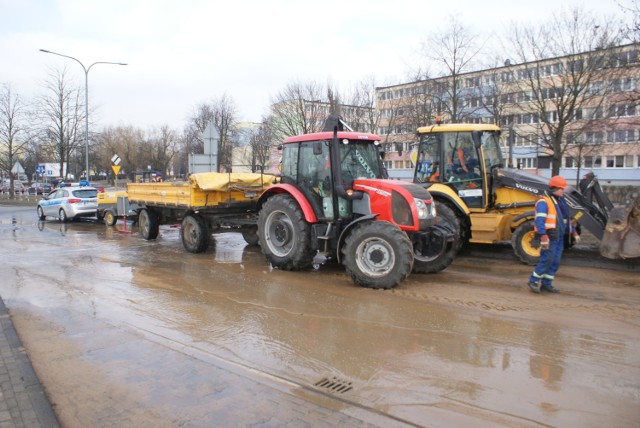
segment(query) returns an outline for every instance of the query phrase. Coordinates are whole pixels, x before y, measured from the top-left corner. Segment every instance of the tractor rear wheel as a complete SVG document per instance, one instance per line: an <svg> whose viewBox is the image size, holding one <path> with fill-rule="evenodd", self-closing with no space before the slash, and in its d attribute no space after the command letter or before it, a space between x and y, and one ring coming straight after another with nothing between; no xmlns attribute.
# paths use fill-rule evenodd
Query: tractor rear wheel
<svg viewBox="0 0 640 428"><path fill-rule="evenodd" d="M267 200L259 213L258 226L259 241L263 253L274 267L285 270L300 270L311 266L314 252L311 247L310 236L310 226L306 221L296 201L290 195L275 195Z"/></svg>
<svg viewBox="0 0 640 428"><path fill-rule="evenodd" d="M528 220L518 226L515 230L512 235L511 243L514 250L515 255L523 262L530 265L536 265L540 256L540 242L538 237L536 236L534 222L533 220Z"/></svg>
<svg viewBox="0 0 640 428"><path fill-rule="evenodd" d="M203 218L197 215L190 214L185 216L182 222L180 233L183 245L188 252L195 253L200 253L206 251L210 242L210 235L207 224Z"/></svg>
<svg viewBox="0 0 640 428"><path fill-rule="evenodd" d="M405 232L389 222L381 221L369 221L357 225L346 239L344 249L344 262L346 270L356 284L365 287L377 289L387 289L395 287L409 275L413 267L414 257L411 242Z"/></svg>

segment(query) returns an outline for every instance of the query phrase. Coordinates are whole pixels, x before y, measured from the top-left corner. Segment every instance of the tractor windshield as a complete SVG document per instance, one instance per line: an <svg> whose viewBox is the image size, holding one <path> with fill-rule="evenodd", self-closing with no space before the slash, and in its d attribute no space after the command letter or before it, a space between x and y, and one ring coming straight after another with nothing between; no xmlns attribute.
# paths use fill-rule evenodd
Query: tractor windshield
<svg viewBox="0 0 640 428"><path fill-rule="evenodd" d="M340 168L343 182L347 188L350 187L354 179L363 178L382 178L380 168L378 147L369 141L348 140L348 144L344 144L341 140L340 149Z"/></svg>

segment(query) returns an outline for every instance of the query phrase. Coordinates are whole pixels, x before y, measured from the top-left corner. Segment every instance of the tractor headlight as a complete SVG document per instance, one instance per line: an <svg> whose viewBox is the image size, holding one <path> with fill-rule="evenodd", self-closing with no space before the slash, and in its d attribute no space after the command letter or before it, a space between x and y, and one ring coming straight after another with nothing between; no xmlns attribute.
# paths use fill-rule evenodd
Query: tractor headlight
<svg viewBox="0 0 640 428"><path fill-rule="evenodd" d="M418 214L418 218L422 220L427 218L429 213L429 208L425 202L422 199L414 198L414 200L416 204Z"/></svg>

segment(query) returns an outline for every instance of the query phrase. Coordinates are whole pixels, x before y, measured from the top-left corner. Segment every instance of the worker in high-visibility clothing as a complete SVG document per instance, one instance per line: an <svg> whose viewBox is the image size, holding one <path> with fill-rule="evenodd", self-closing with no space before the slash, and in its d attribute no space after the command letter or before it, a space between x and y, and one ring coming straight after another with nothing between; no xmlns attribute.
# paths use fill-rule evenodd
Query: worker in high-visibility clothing
<svg viewBox="0 0 640 428"><path fill-rule="evenodd" d="M571 221L566 203L563 197L567 182L562 176L553 176L548 183L549 189L544 195L539 198L535 205L535 232L539 236L541 252L539 261L530 276L528 285L532 292L538 293L542 290L552 293L557 293L558 289L553 286L553 281L560 264L566 235L572 235L577 243L580 238Z"/></svg>

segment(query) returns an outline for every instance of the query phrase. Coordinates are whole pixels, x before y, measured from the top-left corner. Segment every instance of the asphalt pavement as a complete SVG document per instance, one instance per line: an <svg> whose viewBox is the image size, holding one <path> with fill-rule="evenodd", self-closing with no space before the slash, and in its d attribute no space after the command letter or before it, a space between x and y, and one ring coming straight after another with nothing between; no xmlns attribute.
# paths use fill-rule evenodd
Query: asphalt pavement
<svg viewBox="0 0 640 428"><path fill-rule="evenodd" d="M42 386L34 371L30 361L13 325L12 321L4 302L0 296L0 428L43 427L56 427L60 426Z"/></svg>

